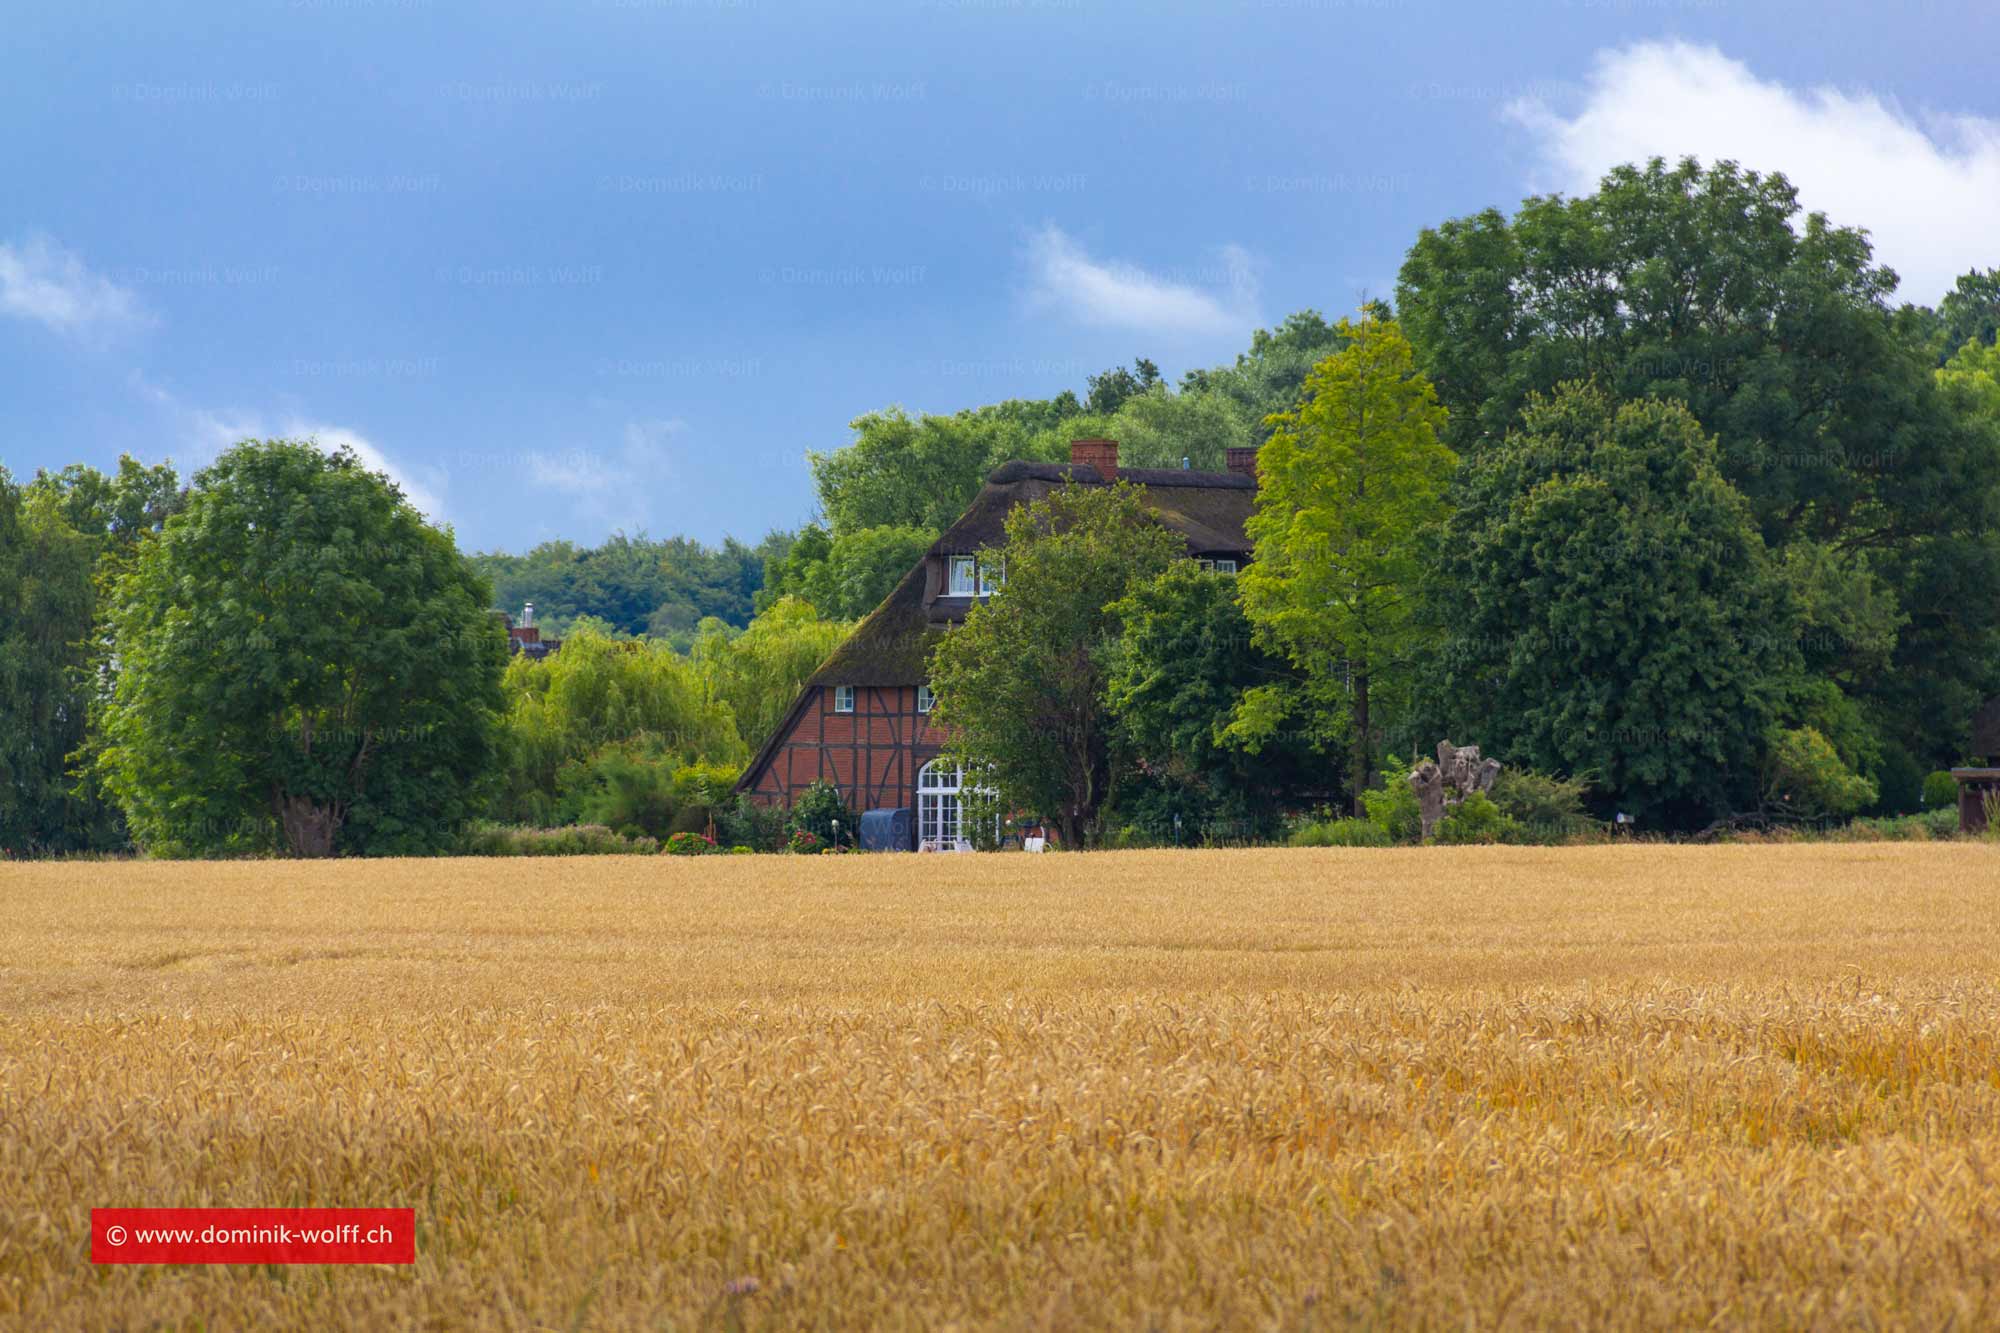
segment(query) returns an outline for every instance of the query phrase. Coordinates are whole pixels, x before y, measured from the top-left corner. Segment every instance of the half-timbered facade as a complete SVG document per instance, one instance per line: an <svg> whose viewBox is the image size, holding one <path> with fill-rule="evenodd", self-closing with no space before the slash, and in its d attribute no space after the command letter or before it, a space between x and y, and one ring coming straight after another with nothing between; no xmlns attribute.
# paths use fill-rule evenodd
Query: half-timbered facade
<svg viewBox="0 0 2000 1333"><path fill-rule="evenodd" d="M746 769L737 789L766 804L786 804L813 781L831 781L854 809L911 809L916 843L949 847L965 840L959 805L960 774L936 762L946 737L929 723L928 663L936 638L1004 583L1004 561L993 554L1003 544L1005 517L1015 506L1041 499L1064 484L1103 485L1122 480L1134 483L1162 523L1185 538L1188 556L1229 572L1247 562L1252 547L1244 530L1255 500L1254 449L1229 449L1228 472L1119 468L1115 440L1075 441L1070 464L1009 462L994 470L974 503L810 677L785 717Z"/></svg>

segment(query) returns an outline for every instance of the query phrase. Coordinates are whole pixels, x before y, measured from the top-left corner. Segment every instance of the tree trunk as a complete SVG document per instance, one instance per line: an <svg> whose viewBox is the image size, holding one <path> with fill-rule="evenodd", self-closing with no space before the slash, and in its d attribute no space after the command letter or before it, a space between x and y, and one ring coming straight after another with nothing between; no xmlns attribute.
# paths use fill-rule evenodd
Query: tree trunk
<svg viewBox="0 0 2000 1333"><path fill-rule="evenodd" d="M280 795L276 800L277 810L287 847L293 856L305 858L331 857L335 839L344 817L344 811L336 805L320 806L303 797Z"/></svg>
<svg viewBox="0 0 2000 1333"><path fill-rule="evenodd" d="M1356 817L1365 817L1366 811L1362 795L1369 787L1372 774L1370 758L1369 676L1366 669L1356 671L1354 678L1354 698L1352 714L1352 757L1353 813Z"/></svg>

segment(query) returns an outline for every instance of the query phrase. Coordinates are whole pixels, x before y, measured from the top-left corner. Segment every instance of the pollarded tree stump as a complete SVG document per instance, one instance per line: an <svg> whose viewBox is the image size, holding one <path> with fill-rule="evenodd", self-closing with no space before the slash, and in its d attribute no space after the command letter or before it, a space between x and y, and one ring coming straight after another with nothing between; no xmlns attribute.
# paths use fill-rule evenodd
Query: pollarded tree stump
<svg viewBox="0 0 2000 1333"><path fill-rule="evenodd" d="M1447 739L1439 743L1436 760L1425 759L1410 772L1409 781L1418 796L1422 834L1425 840L1432 838L1438 825L1449 811L1471 794L1489 792L1501 768L1498 760L1481 758L1478 745L1456 747Z"/></svg>

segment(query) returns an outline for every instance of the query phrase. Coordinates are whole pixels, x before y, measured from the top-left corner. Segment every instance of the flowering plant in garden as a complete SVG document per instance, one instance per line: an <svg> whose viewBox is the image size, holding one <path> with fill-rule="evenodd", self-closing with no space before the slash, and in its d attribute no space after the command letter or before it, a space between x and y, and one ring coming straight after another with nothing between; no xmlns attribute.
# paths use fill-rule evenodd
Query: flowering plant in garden
<svg viewBox="0 0 2000 1333"><path fill-rule="evenodd" d="M701 855L717 851L716 844L703 834L683 831L670 835L664 844L663 853L671 855Z"/></svg>
<svg viewBox="0 0 2000 1333"><path fill-rule="evenodd" d="M812 854L821 851L821 841L815 834L803 829L794 831L789 840L789 850L795 853Z"/></svg>

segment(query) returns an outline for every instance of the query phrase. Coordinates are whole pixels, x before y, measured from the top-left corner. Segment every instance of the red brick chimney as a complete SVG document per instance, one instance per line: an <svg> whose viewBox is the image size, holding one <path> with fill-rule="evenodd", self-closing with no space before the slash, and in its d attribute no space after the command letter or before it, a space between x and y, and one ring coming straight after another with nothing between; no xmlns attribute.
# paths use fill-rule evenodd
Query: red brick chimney
<svg viewBox="0 0 2000 1333"><path fill-rule="evenodd" d="M1258 477L1257 466L1258 449L1252 447L1230 447L1225 449L1226 467L1228 472L1246 475L1254 480Z"/></svg>
<svg viewBox="0 0 2000 1333"><path fill-rule="evenodd" d="M1112 439L1094 438L1071 441L1071 464L1076 465L1091 465L1106 483L1116 482L1118 473L1118 442Z"/></svg>

